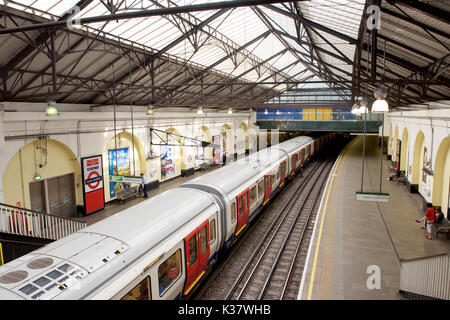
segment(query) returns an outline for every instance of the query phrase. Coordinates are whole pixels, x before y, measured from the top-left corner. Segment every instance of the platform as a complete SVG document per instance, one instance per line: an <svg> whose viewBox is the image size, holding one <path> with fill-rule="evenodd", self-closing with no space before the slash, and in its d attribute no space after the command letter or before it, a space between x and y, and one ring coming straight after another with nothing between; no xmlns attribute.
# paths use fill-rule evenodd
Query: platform
<svg viewBox="0 0 450 320"><path fill-rule="evenodd" d="M442 253L450 251L450 241L443 237L431 240L426 240L426 230L419 228L424 225L414 222L425 214L421 195L409 193L405 185L392 181L388 181L389 167L386 155L383 155L383 169L382 192L390 194L390 201L386 203L359 201L355 200L355 192L361 191L363 137L359 135L346 148L336 166L325 190L320 210L318 214L311 247L307 259L304 276L300 287L299 300L340 300L344 299L373 300L380 299L391 300L402 299L398 292L400 281L400 259L408 259ZM378 192L380 183L380 152L377 136L366 136L366 162L363 185L363 192ZM373 284L373 270L379 267L380 288L369 289L367 283Z"/></svg>
<svg viewBox="0 0 450 320"><path fill-rule="evenodd" d="M113 201L110 203L105 205L104 209L100 211L87 216L86 219L88 226L100 221L137 204L147 199L143 198L142 192L140 197L138 194L135 198L131 198L125 201ZM206 170L196 170L194 175L186 176L178 176L169 180L160 183L159 188L148 191L147 190L148 198L153 197L165 191L175 188L184 183L221 167L221 165L219 165Z"/></svg>

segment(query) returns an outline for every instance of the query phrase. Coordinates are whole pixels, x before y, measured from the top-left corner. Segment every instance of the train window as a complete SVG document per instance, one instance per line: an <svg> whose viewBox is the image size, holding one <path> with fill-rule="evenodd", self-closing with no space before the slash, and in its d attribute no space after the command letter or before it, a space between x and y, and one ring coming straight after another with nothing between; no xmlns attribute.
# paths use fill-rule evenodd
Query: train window
<svg viewBox="0 0 450 320"><path fill-rule="evenodd" d="M166 291L169 286L179 278L181 274L180 269L181 271L181 249L179 249L162 263L160 265L158 269L159 290L160 296ZM190 249L190 254L192 253L191 248L191 240L196 238L195 234L189 241ZM196 246L194 252L196 256Z"/></svg>
<svg viewBox="0 0 450 320"><path fill-rule="evenodd" d="M246 193L245 192L243 196L242 199L243 197L244 212L246 212L248 208L248 191Z"/></svg>
<svg viewBox="0 0 450 320"><path fill-rule="evenodd" d="M205 224L205 226L201 228L200 233L200 248L201 256L202 256L206 253L207 249L207 227Z"/></svg>
<svg viewBox="0 0 450 320"><path fill-rule="evenodd" d="M233 223L236 219L236 212L235 207L235 203L234 201L231 205L231 220Z"/></svg>
<svg viewBox="0 0 450 320"><path fill-rule="evenodd" d="M253 186L250 190L249 196L250 204L255 201L257 197L256 194L256 186L257 185Z"/></svg>
<svg viewBox="0 0 450 320"><path fill-rule="evenodd" d="M281 179L280 178L280 168L278 168L277 173L277 180Z"/></svg>
<svg viewBox="0 0 450 320"><path fill-rule="evenodd" d="M191 267L196 263L197 259L197 237L198 236L194 235L189 239L189 262Z"/></svg>
<svg viewBox="0 0 450 320"><path fill-rule="evenodd" d="M258 187L258 197L260 198L264 193L264 182L262 179L260 182L259 180Z"/></svg>
<svg viewBox="0 0 450 320"><path fill-rule="evenodd" d="M151 294L150 285L151 281L149 276L148 276L144 279L124 296L120 299L123 300L151 300Z"/></svg>
<svg viewBox="0 0 450 320"><path fill-rule="evenodd" d="M210 244L214 243L216 236L215 223L215 219L214 219L210 221L209 232L210 230Z"/></svg>
<svg viewBox="0 0 450 320"><path fill-rule="evenodd" d="M277 178L276 174L273 174L271 179L271 183L274 184L275 184L275 183L277 179Z"/></svg>
<svg viewBox="0 0 450 320"><path fill-rule="evenodd" d="M238 200L239 204L238 202L239 217L241 217L244 211L243 208L243 197L239 197Z"/></svg>

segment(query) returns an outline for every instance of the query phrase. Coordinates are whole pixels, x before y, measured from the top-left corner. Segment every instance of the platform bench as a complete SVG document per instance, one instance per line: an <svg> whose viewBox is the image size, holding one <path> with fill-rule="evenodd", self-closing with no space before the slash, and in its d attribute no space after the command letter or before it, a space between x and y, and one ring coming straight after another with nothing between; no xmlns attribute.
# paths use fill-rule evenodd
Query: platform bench
<svg viewBox="0 0 450 320"><path fill-rule="evenodd" d="M129 187L131 188L121 190L117 192L117 199L121 200L125 202L129 198L137 196L139 194L138 189L138 187L134 186L136 187Z"/></svg>
<svg viewBox="0 0 450 320"><path fill-rule="evenodd" d="M442 227L437 227L436 234L436 238L439 238L439 235L440 233L447 234L447 240L450 239L450 226L446 226L444 227L440 226Z"/></svg>

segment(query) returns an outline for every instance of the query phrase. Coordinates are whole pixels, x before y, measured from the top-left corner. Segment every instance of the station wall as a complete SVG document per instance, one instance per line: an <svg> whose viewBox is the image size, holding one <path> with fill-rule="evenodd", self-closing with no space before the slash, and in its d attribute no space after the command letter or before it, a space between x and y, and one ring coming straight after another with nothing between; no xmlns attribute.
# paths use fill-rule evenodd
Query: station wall
<svg viewBox="0 0 450 320"><path fill-rule="evenodd" d="M400 161L400 170L403 171L407 179L410 191L419 193L424 198L425 202L430 203L435 206L440 206L443 212L450 215L449 209L450 173L450 140L449 136L450 120L450 109L432 109L431 110L392 112L388 114L385 120L385 131L388 136L388 143L387 152L393 162ZM399 155L397 155L397 141L401 142Z"/></svg>
<svg viewBox="0 0 450 320"><path fill-rule="evenodd" d="M0 188L0 201L12 205L18 205L29 208L30 203L28 185L38 173L44 179L72 172L75 176L76 202L80 207L83 203L80 159L87 156L103 155L103 166L105 201L111 201L109 186L109 150L128 148L130 175L139 176L141 172L145 174L147 182L154 180L166 180L180 175L182 169L196 167L197 148L189 147L172 147L174 164L173 173L166 177L162 176L161 154L166 151L162 145L150 145L150 139L154 143L162 142L154 135L150 137L150 128L211 142L215 136L223 141L227 154L244 153L253 140L248 138L247 131L258 132L258 129L253 126L255 115L249 112L228 114L215 112L207 112L203 115L198 115L194 112L173 111L169 112L156 112L151 116L145 116L145 107L134 107L132 124L129 106L116 106L116 120L114 124L114 115L108 107L94 109L96 112L87 112L75 112L79 106L64 105L58 117L46 117L42 107L32 103L4 103L4 109L1 134L7 137L0 146L0 173L2 178ZM42 153L43 149L36 149L35 144L47 143L46 151L49 163L43 168L36 167L37 161L34 156L37 151ZM210 160L213 156L213 148L203 148L203 157Z"/></svg>

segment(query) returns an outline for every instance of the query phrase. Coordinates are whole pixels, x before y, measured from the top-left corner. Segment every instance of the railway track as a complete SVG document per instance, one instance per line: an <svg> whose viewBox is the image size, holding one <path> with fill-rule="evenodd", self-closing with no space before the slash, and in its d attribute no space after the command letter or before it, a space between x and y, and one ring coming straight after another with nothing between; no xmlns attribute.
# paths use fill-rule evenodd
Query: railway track
<svg viewBox="0 0 450 320"><path fill-rule="evenodd" d="M295 177L285 189L257 219L254 224L239 241L229 254L225 260L202 287L194 299L225 299L242 300L277 299L296 299L316 212L319 203L318 199L332 165L334 157L327 157L327 159L315 159L305 169L302 176Z"/></svg>

